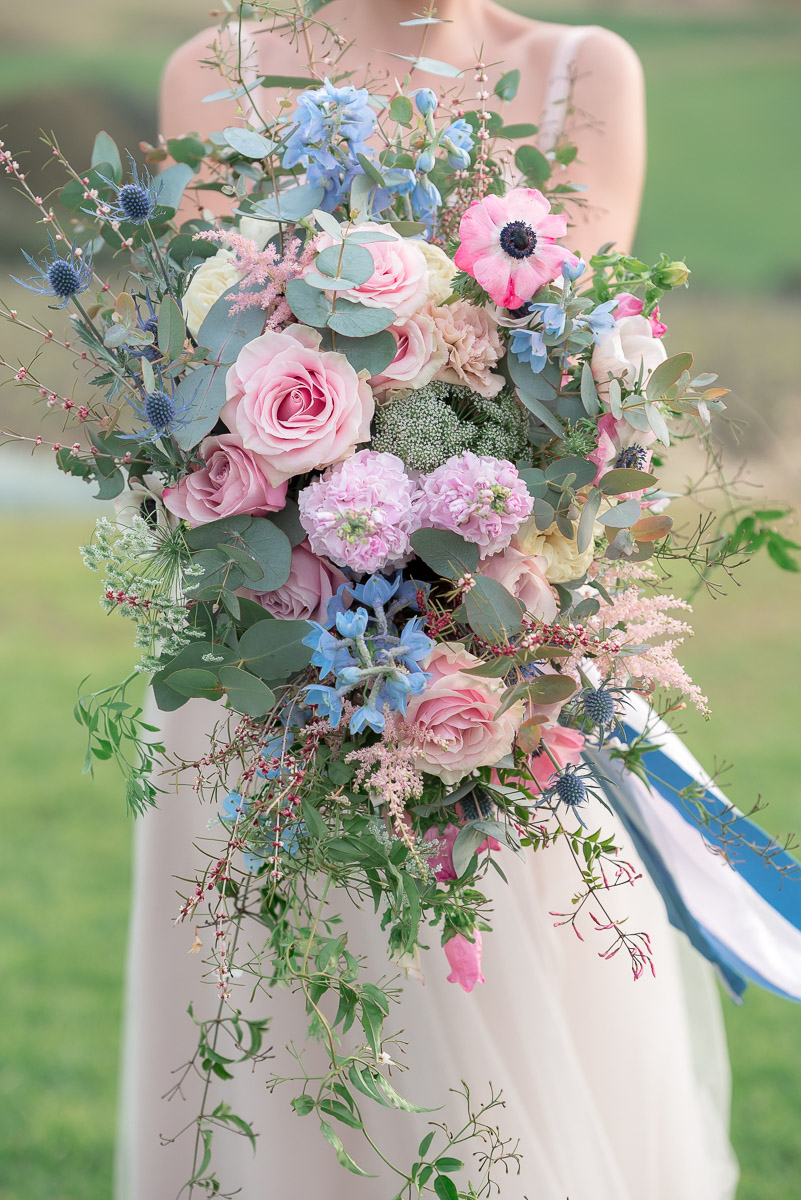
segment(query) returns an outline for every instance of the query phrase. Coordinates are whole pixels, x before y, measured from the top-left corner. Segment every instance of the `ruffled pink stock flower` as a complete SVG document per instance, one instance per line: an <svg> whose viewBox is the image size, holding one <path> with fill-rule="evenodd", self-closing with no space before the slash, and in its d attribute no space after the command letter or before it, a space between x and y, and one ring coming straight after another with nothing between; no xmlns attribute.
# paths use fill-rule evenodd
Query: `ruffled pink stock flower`
<svg viewBox="0 0 801 1200"><path fill-rule="evenodd" d="M174 487L164 488L163 503L169 511L186 520L193 527L238 514L264 515L281 509L285 506L287 486L285 482L274 487L268 482L265 465L258 456L243 447L241 439L233 433L205 438L198 451L206 464L185 477Z"/></svg>
<svg viewBox="0 0 801 1200"><path fill-rule="evenodd" d="M428 384L445 364L447 357L447 351L433 317L427 313L421 312L397 322L388 329L397 343L397 352L391 363L379 374L369 380L375 394L381 394L392 389L418 389Z"/></svg>
<svg viewBox="0 0 801 1200"><path fill-rule="evenodd" d="M515 188L504 196L490 195L479 201L474 201L461 218L459 232L461 243L455 255L455 264L478 281L498 306L513 309L521 307L544 285L559 276L563 262L578 263L577 257L565 248L556 244L554 239L565 236L567 224L566 215L550 213L550 203L538 189Z"/></svg>
<svg viewBox="0 0 801 1200"><path fill-rule="evenodd" d="M371 389L341 353L319 350L321 333L302 325L292 325L282 332L268 331L245 345L226 375L227 401L220 416L229 429L238 435L246 448L259 455L269 482L275 487L296 475L334 463L353 453L357 444L368 440L374 405Z"/></svg>
<svg viewBox="0 0 801 1200"><path fill-rule="evenodd" d="M253 598L275 617L284 620L312 620L322 623L326 618L326 605L346 579L344 575L334 564L312 552L307 540L292 548L290 571L288 579L281 587L268 593L254 593Z"/></svg>
<svg viewBox="0 0 801 1200"><path fill-rule="evenodd" d="M373 258L375 269L369 279L355 287L336 293L344 298L373 307L388 309L398 318L408 317L419 311L427 302L429 295L428 266L423 253L414 241L403 237L386 224L367 222L354 227L352 232L373 231L381 233L386 240L368 242L363 246ZM316 249L322 250L335 244L332 237L323 233L315 242Z"/></svg>
<svg viewBox="0 0 801 1200"><path fill-rule="evenodd" d="M618 295L618 302L614 310L616 320L631 316L638 316L642 314L644 305L643 300L631 293L623 292ZM662 338L669 328L659 318L659 309L657 305L647 319L650 324L652 333L655 338Z"/></svg>
<svg viewBox="0 0 801 1200"><path fill-rule="evenodd" d="M455 934L443 947L451 970L447 982L458 983L466 993L470 993L476 983L485 983L485 978L481 970L482 950L482 939L480 931L474 930L472 942L462 934Z"/></svg>
<svg viewBox="0 0 801 1200"><path fill-rule="evenodd" d="M298 500L301 523L306 531L313 551L357 572L373 572L401 566L412 556L410 536L419 526L419 517L414 504L416 492L415 485L406 473L401 459L389 453L364 450L339 463L301 491Z"/></svg>
<svg viewBox="0 0 801 1200"><path fill-rule="evenodd" d="M490 456L478 456L468 450L461 455L452 457L434 471L419 479L420 496L418 504L422 526L452 531L479 545L483 559L503 549L532 511L533 500L513 463Z"/></svg>

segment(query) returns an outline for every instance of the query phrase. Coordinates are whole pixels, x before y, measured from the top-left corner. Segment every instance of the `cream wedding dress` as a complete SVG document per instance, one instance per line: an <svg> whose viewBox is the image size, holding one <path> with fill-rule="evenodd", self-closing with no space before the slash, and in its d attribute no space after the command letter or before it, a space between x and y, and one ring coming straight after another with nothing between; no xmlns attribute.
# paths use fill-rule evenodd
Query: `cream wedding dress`
<svg viewBox="0 0 801 1200"><path fill-rule="evenodd" d="M467 1080L475 1102L487 1099L490 1080L507 1104L492 1115L505 1137L520 1141L521 1172L499 1177L503 1200L732 1200L738 1172L728 1139L729 1066L719 1000L712 970L669 925L661 897L647 877L614 896L615 911L630 915L630 929L650 932L658 974L633 983L622 956L608 963L597 956L603 942L581 944L569 929L554 929L549 909L565 910L576 887L575 869L558 848L524 858L501 852L509 887L491 873L494 933L484 935L484 982L469 995L446 980L449 969L434 930L424 959L425 985L409 979L388 1027L403 1030L409 1052L395 1055L411 1070L392 1075L397 1090L419 1105L446 1107L430 1116L459 1128L465 1109L447 1090ZM169 1102L164 1098L197 1043L187 1007L208 1018L216 1008L215 987L202 981L204 952L191 956L192 924L175 925L177 876L190 877L203 860L192 844L208 836L209 807L200 807L190 781L137 823L116 1192L118 1200L174 1200L191 1172L193 1131L165 1144L199 1112L201 1085L193 1076ZM273 1017L267 1041L276 1056L252 1073L247 1065L230 1082L214 1084L213 1096L253 1123L258 1134L256 1155L242 1137L222 1131L215 1135L214 1164L225 1195L236 1191L245 1200L391 1200L399 1185L357 1135L343 1138L359 1164L377 1177L364 1179L342 1170L311 1117L297 1117L288 1102L301 1088L288 1084L269 1095L263 1081L268 1072L294 1073L286 1043L303 1040L305 1020L299 998L278 991L253 1006L256 1015ZM428 1117L383 1109L363 1101L371 1135L392 1161L408 1166L427 1127ZM193 700L176 713L157 715L170 748L188 760L198 758L219 711L206 702ZM540 145L553 145L561 129L569 75L583 30L566 35L554 56ZM342 899L352 952L367 954L374 979L386 960L386 940L370 910L359 912ZM628 860L637 861L627 837L614 830ZM247 988L234 1002L247 1009Z"/></svg>

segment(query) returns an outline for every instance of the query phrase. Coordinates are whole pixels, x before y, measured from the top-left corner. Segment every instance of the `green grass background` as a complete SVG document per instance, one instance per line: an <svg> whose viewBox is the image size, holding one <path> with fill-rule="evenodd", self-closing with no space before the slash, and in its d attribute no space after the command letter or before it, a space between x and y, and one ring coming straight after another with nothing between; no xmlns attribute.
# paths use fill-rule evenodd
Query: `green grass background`
<svg viewBox="0 0 801 1200"><path fill-rule="evenodd" d="M102 768L94 784L81 779L82 735L70 716L78 683L89 671L98 687L123 675L132 660L128 625L103 615L97 603L99 581L81 567L75 546L91 532L92 518L55 510L45 514L1 513L0 696L3 916L0 932L4 977L0 1048L0 1200L108 1200L110 1188L121 988L128 900L130 830L115 774ZM694 291L670 307L672 349L697 348L701 366L722 371L736 415L752 414L748 451L760 456L768 494L793 501L798 497L799 304L801 256L796 217L800 183L796 125L801 98L801 16L791 8L705 13L654 11L644 2L624 11L574 3L536 6L540 17L610 25L631 40L642 56L648 81L650 165L638 249L647 257L665 249L694 268ZM0 118L10 145L33 144L39 124L54 128L75 156L88 152L95 129L103 124L129 146L152 134L158 73L170 49L209 19L197 0L139 0L135 7L41 0L36 6L4 5L0 20ZM735 761L730 794L744 808L760 793L772 803L762 819L773 832L800 826L799 803L799 581L755 562L723 601L698 597L694 638L683 659L709 693L714 714L711 726L687 714L689 743L701 757ZM801 1009L751 989L742 1008L725 1004L734 1073L733 1137L743 1167L739 1200L794 1200L801 1192ZM0 257L15 256L27 217L5 186L0 194Z"/></svg>

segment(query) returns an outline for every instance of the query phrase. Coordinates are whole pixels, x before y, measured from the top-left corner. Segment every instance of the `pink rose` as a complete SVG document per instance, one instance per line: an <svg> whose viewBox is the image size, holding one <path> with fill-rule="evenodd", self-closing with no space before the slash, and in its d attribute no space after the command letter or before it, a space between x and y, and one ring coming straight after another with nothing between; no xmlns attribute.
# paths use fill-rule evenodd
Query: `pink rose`
<svg viewBox="0 0 801 1200"><path fill-rule="evenodd" d="M206 464L181 480L177 486L163 489L163 503L169 511L186 520L194 527L236 514L264 515L281 509L285 506L287 485L272 486L267 478L265 465L258 456L243 447L241 439L235 433L205 438L198 449Z"/></svg>
<svg viewBox="0 0 801 1200"><path fill-rule="evenodd" d="M227 427L240 436L244 446L260 456L269 482L275 486L299 474L337 462L353 453L357 444L368 439L375 404L368 383L358 376L344 355L319 349L321 334L303 325L293 325L281 332L268 331L245 345L226 376L227 401L220 414Z"/></svg>
<svg viewBox="0 0 801 1200"><path fill-rule="evenodd" d="M466 668L479 665L480 661L457 643L439 643L423 665L432 675L424 692L409 699L405 717L410 739L415 749L415 766L440 778L447 784L453 784L475 768L494 764L510 752L522 712L522 704L514 706L501 715L497 715L505 689L501 681L464 674Z"/></svg>
<svg viewBox="0 0 801 1200"><path fill-rule="evenodd" d="M581 761L581 754L585 739L579 731L559 725L542 729L542 741L548 748L562 770L569 764L578 765ZM557 771L546 751L542 749L529 757L529 767L541 789L548 787ZM531 781L527 781L527 785L531 787Z"/></svg>
<svg viewBox="0 0 801 1200"><path fill-rule="evenodd" d="M266 593L254 593L253 598L277 618L285 620L313 620L321 623L326 620L326 604L346 580L341 571L326 559L319 557L311 551L307 540L292 548L290 573L286 583L276 590Z"/></svg>
<svg viewBox="0 0 801 1200"><path fill-rule="evenodd" d="M608 396L610 375L619 379L629 389L633 387L642 371L642 378L644 383L656 367L668 357L661 341L654 337L649 321L641 316L630 316L617 320L615 329L607 333L600 334L592 354L591 369L599 394L604 397Z"/></svg>
<svg viewBox="0 0 801 1200"><path fill-rule="evenodd" d="M375 393L379 394L395 388L418 389L430 383L436 373L444 364L447 356L443 341L431 316L421 312L395 323L389 330L397 344L397 353L392 361L381 374L371 377L370 383Z"/></svg>
<svg viewBox="0 0 801 1200"><path fill-rule="evenodd" d="M398 318L411 316L423 307L429 296L428 268L425 257L418 245L396 233L389 225L367 222L353 228L352 232L374 230L385 236L390 235L391 239L366 243L364 247L372 256L375 268L370 278L356 287L336 293L344 298L370 306L390 310ZM324 234L315 241L316 248L320 251L335 244L330 235Z"/></svg>
<svg viewBox="0 0 801 1200"><path fill-rule="evenodd" d="M481 573L495 579L523 604L526 612L539 619L549 622L555 620L557 608L555 597L545 575L546 560L543 555L527 556L521 551L510 546L504 550L484 560L481 567Z"/></svg>
<svg viewBox="0 0 801 1200"><path fill-rule="evenodd" d="M618 294L618 302L614 310L615 318L618 322L621 318L641 315L644 305L643 300L630 293L625 292ZM668 328L659 318L659 309L657 305L648 318L653 336L657 338L663 337Z"/></svg>
<svg viewBox="0 0 801 1200"><path fill-rule="evenodd" d="M482 939L480 931L474 929L472 942L462 934L456 934L443 946L452 973L447 977L449 982L458 983L465 992L471 992L476 983L484 983L485 979L481 969L482 949Z"/></svg>
<svg viewBox="0 0 801 1200"><path fill-rule="evenodd" d="M504 385L504 377L491 371L503 355L503 346L494 320L486 310L464 301L457 301L452 304L433 310L434 322L447 350L447 360L436 376L442 381L465 386L487 398L495 397Z"/></svg>

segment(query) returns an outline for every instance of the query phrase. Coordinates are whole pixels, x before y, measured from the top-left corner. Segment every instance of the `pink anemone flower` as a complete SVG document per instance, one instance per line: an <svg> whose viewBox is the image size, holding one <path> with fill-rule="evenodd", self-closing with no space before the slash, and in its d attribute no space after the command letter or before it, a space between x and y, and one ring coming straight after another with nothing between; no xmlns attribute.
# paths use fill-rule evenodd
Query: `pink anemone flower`
<svg viewBox="0 0 801 1200"><path fill-rule="evenodd" d="M504 196L490 195L472 204L462 216L459 231L461 242L455 256L455 264L478 281L498 306L513 309L521 307L544 285L559 276L563 262L577 263L577 257L554 241L566 234L566 217L562 214L551 214L549 202L539 190L517 187Z"/></svg>

